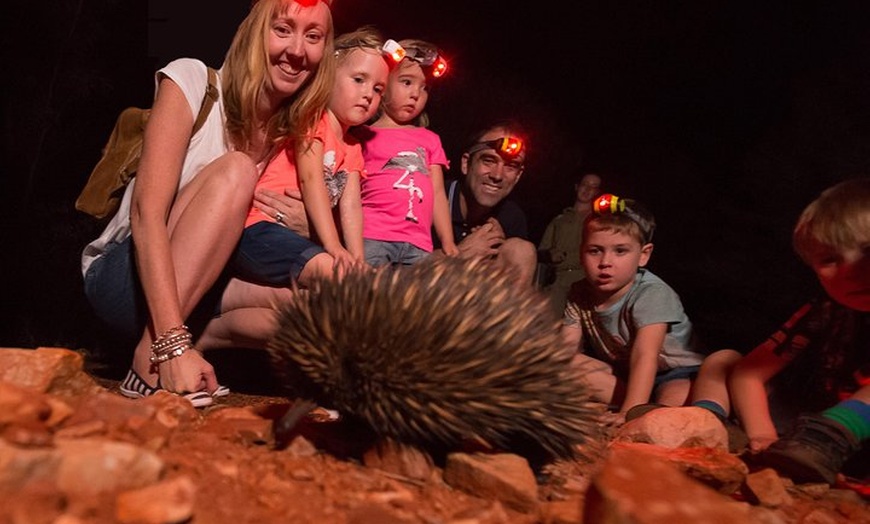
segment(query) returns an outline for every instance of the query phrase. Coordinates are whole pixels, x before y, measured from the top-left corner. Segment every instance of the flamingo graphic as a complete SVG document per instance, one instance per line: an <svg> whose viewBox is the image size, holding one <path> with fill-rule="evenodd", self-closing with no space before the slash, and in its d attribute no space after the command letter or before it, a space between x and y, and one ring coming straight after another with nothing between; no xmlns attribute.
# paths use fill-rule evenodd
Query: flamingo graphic
<svg viewBox="0 0 870 524"><path fill-rule="evenodd" d="M393 185L393 189L407 189L409 194L408 203L408 211L404 219L417 223L419 221L413 210L415 200L422 203L423 197L423 191L414 184L414 173L421 173L428 176L428 168L426 160L425 149L417 146L416 151L402 151L388 161L383 167L384 170L389 169L403 169L404 173Z"/></svg>

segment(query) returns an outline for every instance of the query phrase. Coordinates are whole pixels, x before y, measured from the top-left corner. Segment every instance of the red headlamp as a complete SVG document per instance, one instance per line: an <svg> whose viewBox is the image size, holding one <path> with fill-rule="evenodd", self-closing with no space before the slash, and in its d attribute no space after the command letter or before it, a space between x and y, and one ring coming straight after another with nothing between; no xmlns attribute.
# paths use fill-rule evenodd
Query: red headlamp
<svg viewBox="0 0 870 524"><path fill-rule="evenodd" d="M625 210L625 204L624 200L617 196L609 193L599 196L593 203L594 212L600 215L607 214L613 214L621 212Z"/></svg>
<svg viewBox="0 0 870 524"><path fill-rule="evenodd" d="M487 148L493 149L506 161L514 161L524 150L524 143L522 139L512 136L507 136L483 142L478 142L470 147L467 152L470 155Z"/></svg>
<svg viewBox="0 0 870 524"><path fill-rule="evenodd" d="M439 78L445 75L449 67L446 61L435 49L429 48L408 47L407 49L403 47L395 40L389 39L383 45L382 50L393 62L397 64L406 58L415 61L423 68L427 68L430 76L434 78Z"/></svg>
<svg viewBox="0 0 870 524"><path fill-rule="evenodd" d="M638 203L629 199L629 204L627 204L625 199L609 193L605 193L596 198L593 204L593 211L598 215L614 215L621 214L636 223L640 230L643 239L643 243L648 243L652 241L653 236L655 229L655 222L651 217L648 219L637 209Z"/></svg>
<svg viewBox="0 0 870 524"><path fill-rule="evenodd" d="M297 3L303 7L310 7L316 5L318 1L323 1L327 6L331 6L332 0L293 0ZM255 1L251 4L256 3L257 0L253 0Z"/></svg>
<svg viewBox="0 0 870 524"><path fill-rule="evenodd" d="M497 143L495 148L501 156L511 159L515 158L523 151L524 147L523 141L520 138L508 136L496 140Z"/></svg>
<svg viewBox="0 0 870 524"><path fill-rule="evenodd" d="M431 74L434 78L438 78L442 76L447 72L448 68L447 63L445 59L439 55L436 59L435 63L432 65Z"/></svg>

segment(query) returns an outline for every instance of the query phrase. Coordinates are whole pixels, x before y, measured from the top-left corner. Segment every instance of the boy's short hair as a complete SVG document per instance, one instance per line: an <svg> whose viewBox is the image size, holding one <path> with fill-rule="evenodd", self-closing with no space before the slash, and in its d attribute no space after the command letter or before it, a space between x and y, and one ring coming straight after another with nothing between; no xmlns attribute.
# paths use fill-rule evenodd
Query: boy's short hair
<svg viewBox="0 0 870 524"><path fill-rule="evenodd" d="M810 258L820 245L838 250L855 246L861 243L870 241L870 178L857 178L841 182L825 190L811 203L804 209L795 226L793 233L793 246L796 252L806 263L810 263Z"/></svg>
<svg viewBox="0 0 870 524"><path fill-rule="evenodd" d="M595 205L593 211L588 214L584 221L583 243L588 236L586 232L608 231L630 235L638 241L642 246L651 242L656 225L654 216L647 208L637 201L630 199L620 199L620 204L615 211L599 212L595 210L599 207ZM620 198L613 195L606 194L597 198Z"/></svg>

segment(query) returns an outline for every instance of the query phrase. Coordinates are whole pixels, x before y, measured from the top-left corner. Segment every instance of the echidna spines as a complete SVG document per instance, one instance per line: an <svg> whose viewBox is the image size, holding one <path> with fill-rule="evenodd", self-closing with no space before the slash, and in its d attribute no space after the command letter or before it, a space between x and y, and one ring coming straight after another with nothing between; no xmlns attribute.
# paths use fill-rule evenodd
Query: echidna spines
<svg viewBox="0 0 870 524"><path fill-rule="evenodd" d="M349 274L341 284L324 280L282 308L279 331L270 347L278 366L296 365L330 399L335 407L368 423L379 434L417 443L450 445L470 436L478 436L497 446L506 447L516 436L534 441L556 457L573 454L575 444L592 439L597 413L589 408L584 387L566 372L570 358L558 350L559 339L547 303L532 292L516 292L506 275L479 264L444 258L402 270Z"/></svg>

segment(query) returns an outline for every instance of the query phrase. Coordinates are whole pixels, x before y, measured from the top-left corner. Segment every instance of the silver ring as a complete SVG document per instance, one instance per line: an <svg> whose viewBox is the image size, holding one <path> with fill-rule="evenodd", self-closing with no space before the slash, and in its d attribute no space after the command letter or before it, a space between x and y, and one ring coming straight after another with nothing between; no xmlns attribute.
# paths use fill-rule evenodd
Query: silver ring
<svg viewBox="0 0 870 524"><path fill-rule="evenodd" d="M282 212L278 211L277 210L275 217L276 222L283 224L284 222L285 216Z"/></svg>

